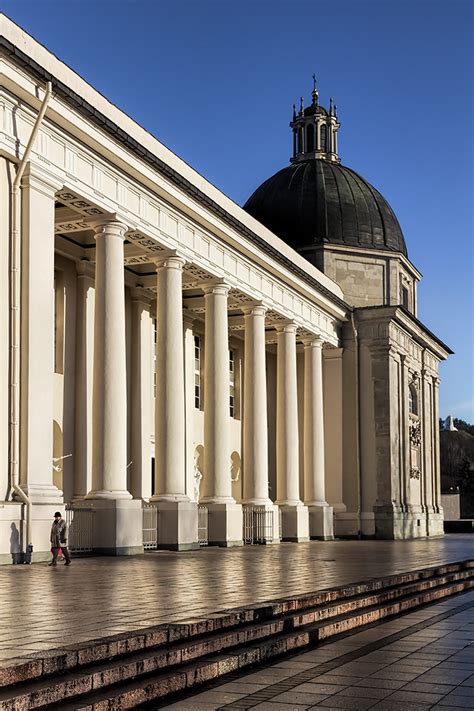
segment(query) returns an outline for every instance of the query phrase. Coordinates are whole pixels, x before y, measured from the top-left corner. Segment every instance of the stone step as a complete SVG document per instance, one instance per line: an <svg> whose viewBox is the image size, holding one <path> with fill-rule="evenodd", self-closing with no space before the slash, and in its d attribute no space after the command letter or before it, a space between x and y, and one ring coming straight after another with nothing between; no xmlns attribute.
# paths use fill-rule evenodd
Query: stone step
<svg viewBox="0 0 474 711"><path fill-rule="evenodd" d="M68 645L55 650L40 653L13 665L0 668L0 687L74 670L89 664L122 657L134 653L167 647L180 640L189 640L252 623L275 619L298 612L309 622L314 608L320 608L322 615L324 606L347 601L356 606L361 603L361 596L386 592L389 596L403 594L401 588L404 584L429 585L442 584L442 576L449 574L464 574L469 570L474 571L474 561L463 561L343 586L338 588L231 610L224 610L201 619L192 620L185 623L165 624L142 629L136 632L119 634L84 643Z"/></svg>
<svg viewBox="0 0 474 711"><path fill-rule="evenodd" d="M243 645L223 653L216 657L210 657L186 664L169 671L165 671L96 691L70 702L59 703L54 707L61 711L118 711L156 702L161 702L179 692L188 691L237 669L245 669L288 653L302 650L309 645L313 646L322 641L337 635L401 613L474 587L472 583L461 582L412 596L404 600L354 614L338 617L331 621L312 625L260 641L257 646Z"/></svg>
<svg viewBox="0 0 474 711"><path fill-rule="evenodd" d="M354 628L466 589L474 585L474 569L469 562L419 572L417 576L403 574L397 577L399 584L383 585L387 579L358 584L341 589L255 607L223 612L209 620L198 620L186 625L169 625L156 628L125 638L100 640L79 649L65 650L30 662L15 674L15 667L3 678L7 683L0 692L0 709L39 708L59 704L62 700L79 696L103 694L102 706L107 698L115 698L115 686L130 685L139 689L158 674L163 683L163 692L172 687L174 691L190 687L192 677L195 685L242 666L246 666Z"/></svg>

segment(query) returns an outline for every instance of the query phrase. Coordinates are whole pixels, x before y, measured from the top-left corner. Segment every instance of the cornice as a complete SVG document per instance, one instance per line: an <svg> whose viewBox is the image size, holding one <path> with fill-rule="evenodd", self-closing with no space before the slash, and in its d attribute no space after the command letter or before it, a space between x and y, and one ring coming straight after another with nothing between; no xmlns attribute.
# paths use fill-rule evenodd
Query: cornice
<svg viewBox="0 0 474 711"><path fill-rule="evenodd" d="M12 58L29 75L42 82L51 81L53 85L53 93L64 101L85 118L146 163L202 206L207 209L236 231L274 259L347 314L352 311L352 307L310 275L232 215L177 171L146 148L69 87L16 46L4 36L0 34L0 54Z"/></svg>

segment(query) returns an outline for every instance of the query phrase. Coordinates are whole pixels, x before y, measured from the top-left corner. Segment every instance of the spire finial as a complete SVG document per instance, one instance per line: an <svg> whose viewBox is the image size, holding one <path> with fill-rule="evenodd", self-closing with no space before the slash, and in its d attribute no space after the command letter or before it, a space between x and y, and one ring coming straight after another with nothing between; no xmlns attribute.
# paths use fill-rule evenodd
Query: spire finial
<svg viewBox="0 0 474 711"><path fill-rule="evenodd" d="M334 98L330 97L330 110L329 112L331 117L333 114L333 99Z"/></svg>
<svg viewBox="0 0 474 711"><path fill-rule="evenodd" d="M337 120L337 106L338 105L334 104L334 115Z"/></svg>
<svg viewBox="0 0 474 711"><path fill-rule="evenodd" d="M312 76L313 80L313 89L312 93L313 105L317 105L318 101L318 94L316 77L314 72Z"/></svg>
<svg viewBox="0 0 474 711"><path fill-rule="evenodd" d="M300 114L303 114L304 110L304 106L303 97L300 97Z"/></svg>
<svg viewBox="0 0 474 711"><path fill-rule="evenodd" d="M293 102L293 121L297 120L296 119L296 106Z"/></svg>

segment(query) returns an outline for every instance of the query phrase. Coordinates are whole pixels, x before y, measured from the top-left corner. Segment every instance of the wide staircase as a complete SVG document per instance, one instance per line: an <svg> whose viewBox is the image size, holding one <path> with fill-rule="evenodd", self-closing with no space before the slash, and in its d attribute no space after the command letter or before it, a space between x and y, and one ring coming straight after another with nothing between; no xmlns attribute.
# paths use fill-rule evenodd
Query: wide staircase
<svg viewBox="0 0 474 711"><path fill-rule="evenodd" d="M220 612L185 623L162 625L73 645L20 660L0 669L0 710L48 709L86 709L93 711L129 709L145 704L160 704L177 693L190 690L230 672L251 667L288 653L303 650L339 634L398 615L468 590L474 587L474 559L371 580L317 593Z"/></svg>

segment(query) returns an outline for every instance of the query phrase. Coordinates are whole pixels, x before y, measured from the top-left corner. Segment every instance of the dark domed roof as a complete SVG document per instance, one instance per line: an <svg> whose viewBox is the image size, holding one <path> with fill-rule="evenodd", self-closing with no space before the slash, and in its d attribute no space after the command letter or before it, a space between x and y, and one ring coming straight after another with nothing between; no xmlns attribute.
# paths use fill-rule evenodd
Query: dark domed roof
<svg viewBox="0 0 474 711"><path fill-rule="evenodd" d="M244 206L245 210L295 249L326 244L354 246L371 249L395 251L407 255L406 245L400 226L394 213L382 195L363 178L351 169L334 162L312 159L296 161L267 180L253 193Z"/></svg>

